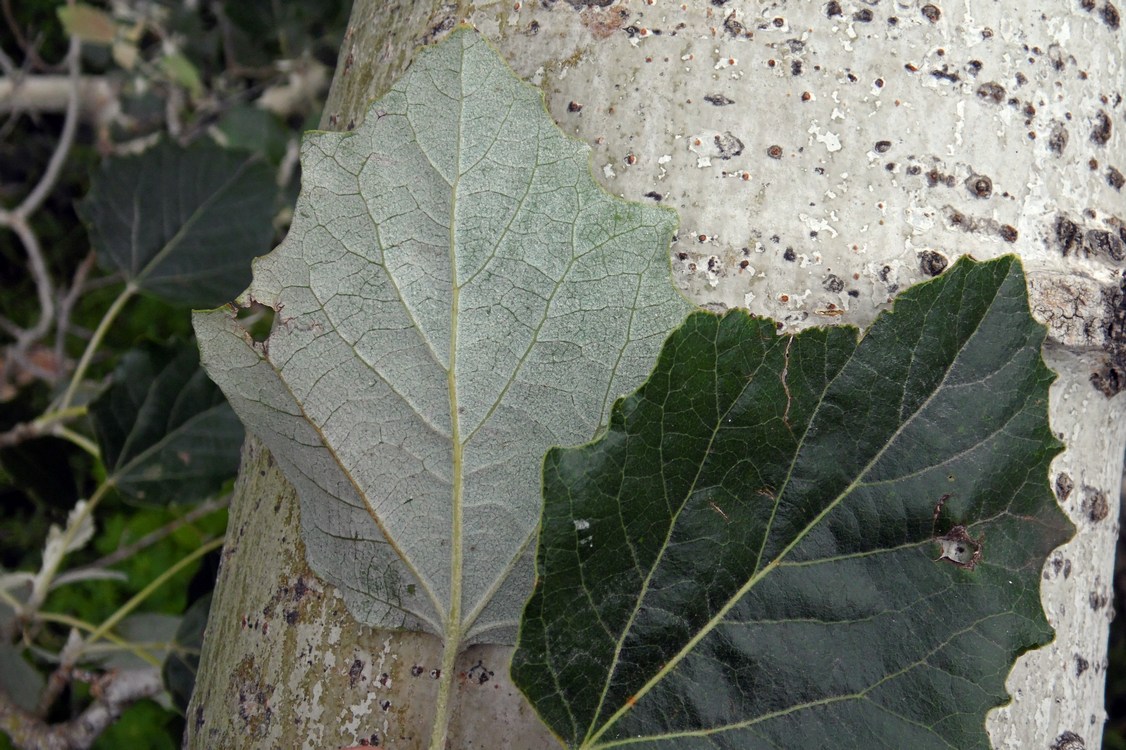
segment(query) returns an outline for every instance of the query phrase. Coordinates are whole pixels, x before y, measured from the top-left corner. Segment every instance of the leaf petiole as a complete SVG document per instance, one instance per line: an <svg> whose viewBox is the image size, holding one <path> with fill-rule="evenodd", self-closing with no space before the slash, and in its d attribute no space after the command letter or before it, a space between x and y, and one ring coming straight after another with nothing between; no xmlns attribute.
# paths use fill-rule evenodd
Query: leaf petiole
<svg viewBox="0 0 1126 750"><path fill-rule="evenodd" d="M69 384L57 408L50 413L67 412L73 403L78 387L83 380L95 353L106 335L110 327L127 303L137 292L139 288L133 281L126 283L122 291L109 307L99 323L87 345L73 373Z"/></svg>
<svg viewBox="0 0 1126 750"><path fill-rule="evenodd" d="M87 642L92 643L104 637L108 637L108 632L161 586L187 566L215 549L221 547L225 540L225 536L220 536L202 545L167 569L147 585L93 631L89 635Z"/></svg>

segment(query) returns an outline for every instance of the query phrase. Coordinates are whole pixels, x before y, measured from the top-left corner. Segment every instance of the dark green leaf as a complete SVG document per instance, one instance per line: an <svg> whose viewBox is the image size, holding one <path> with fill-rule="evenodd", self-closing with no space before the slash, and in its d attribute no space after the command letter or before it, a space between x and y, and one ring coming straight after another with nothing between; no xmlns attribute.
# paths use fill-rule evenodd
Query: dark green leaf
<svg viewBox="0 0 1126 750"><path fill-rule="evenodd" d="M592 445L549 452L544 467L545 508L537 557L538 584L525 612L512 675L550 726L572 746L674 748L988 748L984 713L1007 700L1004 682L1016 655L1053 637L1039 604L1039 575L1046 557L1071 531L1046 484L1049 461L1062 448L1048 428L1048 388L1054 377L1039 356L1045 330L1029 317L1023 271L1011 255L986 264L963 259L941 277L905 292L859 341L853 328L810 329L794 336L778 336L773 323L736 312L720 317L698 312L668 339L653 374L638 391L615 405L608 433ZM972 568L941 559L938 537L960 538L966 563L980 540L980 560Z"/></svg>
<svg viewBox="0 0 1126 750"><path fill-rule="evenodd" d="M185 149L163 142L141 154L109 160L94 177L89 195L80 206L103 268L119 270L142 289L173 303L212 308L233 298L251 281L250 259L269 251L277 190L271 169L261 158L247 152L223 149L206 140Z"/></svg>
<svg viewBox="0 0 1126 750"><path fill-rule="evenodd" d="M233 148L251 150L261 154L272 164L277 165L283 160L290 134L276 114L251 105L237 105L226 111L216 124L217 129L224 135L226 144Z"/></svg>
<svg viewBox="0 0 1126 750"><path fill-rule="evenodd" d="M208 594L192 604L185 613L176 634L175 645L166 658L162 670L163 680L166 688L172 696L173 703L181 713L185 713L192 693L199 665L201 647L209 613L212 595Z"/></svg>
<svg viewBox="0 0 1126 750"><path fill-rule="evenodd" d="M317 57L331 64L340 48L342 31L347 25L351 3L344 0L324 0L314 3L283 3L249 2L242 0L224 0L221 4L225 45L240 65L272 65L280 58L299 58L303 52L312 52Z"/></svg>
<svg viewBox="0 0 1126 750"><path fill-rule="evenodd" d="M164 346L149 345L127 353L114 373L112 385L89 408L109 479L124 494L143 504L160 505L175 501L183 503L197 502L218 490L222 484L236 474L244 429L220 392L199 366L198 351L194 344L180 343Z"/></svg>

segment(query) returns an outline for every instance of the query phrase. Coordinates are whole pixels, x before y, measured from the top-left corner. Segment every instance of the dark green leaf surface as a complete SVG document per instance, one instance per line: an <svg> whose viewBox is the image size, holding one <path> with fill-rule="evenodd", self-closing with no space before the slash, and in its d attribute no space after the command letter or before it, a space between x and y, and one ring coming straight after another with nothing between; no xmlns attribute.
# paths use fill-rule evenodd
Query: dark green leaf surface
<svg viewBox="0 0 1126 750"><path fill-rule="evenodd" d="M211 308L235 298L251 280L250 260L268 251L273 233L272 222L277 191L271 168L260 158L248 152L223 149L208 141L200 141L186 149L164 141L138 155L108 160L94 178L90 193L79 209L89 228L102 267L120 271L140 288L171 303Z"/></svg>
<svg viewBox="0 0 1126 750"><path fill-rule="evenodd" d="M1039 356L1045 330L1029 317L1022 268L1011 255L985 264L964 259L934 281L912 288L859 341L854 328L811 329L794 336L777 336L773 322L734 312L722 317L697 312L669 338L647 384L614 406L609 432L592 445L550 451L544 465L545 505L537 558L538 583L524 614L512 675L547 722L570 746L701 748L988 748L984 714L1008 699L1003 684L1016 655L1053 637L1039 604L1039 574L1046 557L1072 530L1047 487L1048 462L1062 448L1047 426L1048 388L1054 377ZM972 569L944 560L937 540L958 525L981 542L981 560Z"/></svg>
<svg viewBox="0 0 1126 750"><path fill-rule="evenodd" d="M284 158L290 133L285 124L278 115L250 104L239 104L228 109L216 122L216 127L223 135L226 145L232 148L256 152L262 154L272 165L279 165Z"/></svg>
<svg viewBox="0 0 1126 750"><path fill-rule="evenodd" d="M218 490L222 484L236 474L244 429L221 393L199 365L198 349L192 344L182 343L165 347L149 346L128 352L114 373L112 386L91 405L90 412L109 478L122 493L143 504L160 505L172 502L189 503L199 501Z"/></svg>

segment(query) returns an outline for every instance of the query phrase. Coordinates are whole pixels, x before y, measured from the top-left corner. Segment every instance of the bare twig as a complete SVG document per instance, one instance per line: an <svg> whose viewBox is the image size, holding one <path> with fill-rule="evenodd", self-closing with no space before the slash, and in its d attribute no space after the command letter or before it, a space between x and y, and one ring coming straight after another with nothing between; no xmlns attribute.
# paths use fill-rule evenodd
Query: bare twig
<svg viewBox="0 0 1126 750"><path fill-rule="evenodd" d="M0 329L1 329L13 338L16 338L21 333L23 329L7 318L3 316L0 316Z"/></svg>
<svg viewBox="0 0 1126 750"><path fill-rule="evenodd" d="M69 75L44 75L26 76L18 72L14 75L6 73L0 80L0 114L27 112L32 114L41 113L65 112L71 95L72 83ZM120 85L106 75L80 75L77 90L79 119L97 126L107 125L121 114Z"/></svg>
<svg viewBox="0 0 1126 750"><path fill-rule="evenodd" d="M79 82L81 42L76 36L72 36L67 56L68 71L71 84L62 132L59 141L44 173L39 182L15 212L25 217L37 210L54 186L61 168L67 157L72 146L77 125L79 97Z"/></svg>
<svg viewBox="0 0 1126 750"><path fill-rule="evenodd" d="M47 434L57 434L60 423L80 416L86 413L86 406L81 406L63 410L58 410L30 422L19 423L8 430L0 434L0 448L7 447Z"/></svg>
<svg viewBox="0 0 1126 750"><path fill-rule="evenodd" d="M77 445L83 449L88 449L89 439L80 435L70 435L62 423L82 416L86 411L86 407L72 407L68 409L54 411L29 422L21 422L5 431L0 432L0 448L5 448L23 443L24 440L28 440L46 435L56 435ZM92 455L97 455L97 446L93 446Z"/></svg>
<svg viewBox="0 0 1126 750"><path fill-rule="evenodd" d="M50 708L70 683L72 667L60 667L54 669L48 677L33 714L38 720L43 720Z"/></svg>
<svg viewBox="0 0 1126 750"><path fill-rule="evenodd" d="M72 404L75 396L97 349L117 316L132 297L136 294L139 289L133 282L128 282L122 291L110 306L104 314L81 357L72 374L71 380L56 409L60 411L66 411Z"/></svg>
<svg viewBox="0 0 1126 750"><path fill-rule="evenodd" d="M25 423L20 423L0 434L0 448L10 447L42 435L41 431L34 423L29 422Z"/></svg>
<svg viewBox="0 0 1126 750"><path fill-rule="evenodd" d="M13 744L22 750L78 750L89 748L108 726L117 720L127 707L140 700L158 695L163 689L159 670L154 667L108 673L94 682L92 692L95 700L80 715L67 722L51 725L16 705L5 691L0 688L0 729L8 734Z"/></svg>
<svg viewBox="0 0 1126 750"><path fill-rule="evenodd" d="M64 361L66 339L69 332L71 314L78 299L85 289L86 280L94 265L96 255L91 251L79 265L66 292L60 296L57 308L56 323L55 357L58 362Z"/></svg>
<svg viewBox="0 0 1126 750"><path fill-rule="evenodd" d="M165 570L148 584L95 629L87 638L87 643L92 643L97 641L110 631L158 588L173 577L180 571L215 549L221 548L225 540L225 536L220 536L203 544Z"/></svg>
<svg viewBox="0 0 1126 750"><path fill-rule="evenodd" d="M10 0L1 0L0 5L4 18L14 38L29 61L38 69L44 71L58 70L58 66L48 64L40 57L36 48L24 35L17 22L13 13Z"/></svg>
<svg viewBox="0 0 1126 750"><path fill-rule="evenodd" d="M19 72L15 65L13 60L0 48L0 71L6 76L14 79Z"/></svg>
<svg viewBox="0 0 1126 750"><path fill-rule="evenodd" d="M41 340L50 328L54 320L54 297L53 284L37 237L27 221L27 214L23 212L21 208L9 214L0 211L0 224L5 225L12 229L20 239L27 254L30 273L35 283L40 309L40 317L34 326L23 331L17 338L16 346L17 356L22 356L31 345Z"/></svg>
<svg viewBox="0 0 1126 750"><path fill-rule="evenodd" d="M132 556L139 551L157 542L173 533L182 527L223 508L227 506L229 499L229 495L202 503L184 515L141 537L131 544L121 547L97 560L86 565L73 569L73 574L95 569L106 568Z"/></svg>
<svg viewBox="0 0 1126 750"><path fill-rule="evenodd" d="M35 284L40 310L39 318L32 327L17 332L15 344L10 346L5 364L5 370L15 366L27 368L26 356L31 347L41 341L52 327L55 319L54 287L39 240L29 223L29 218L42 204L53 188L73 143L77 125L81 41L72 35L66 59L70 82L70 89L62 132L43 175L16 209L9 211L0 211L0 225L9 227L19 238L27 255L29 272ZM10 9L5 1L4 10L10 17Z"/></svg>

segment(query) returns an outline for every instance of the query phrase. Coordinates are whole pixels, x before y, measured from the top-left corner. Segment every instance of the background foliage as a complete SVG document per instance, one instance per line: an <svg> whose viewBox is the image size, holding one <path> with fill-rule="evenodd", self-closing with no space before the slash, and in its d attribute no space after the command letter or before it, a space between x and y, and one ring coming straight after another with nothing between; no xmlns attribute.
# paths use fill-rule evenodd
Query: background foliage
<svg viewBox="0 0 1126 750"><path fill-rule="evenodd" d="M96 741L95 747L178 747L184 721L176 707L186 704L193 648L175 628L190 608L185 629L200 629L218 562L218 550L201 557L199 551L220 541L226 524L225 501L237 463L240 427L209 430L229 436L206 462L223 469L196 492L178 490L139 497L135 478L176 467L176 439L185 440L196 416L178 393L197 396L212 387L207 381L165 382L164 400L153 396L175 367L195 368L187 303L215 305L241 290L249 278L232 271L214 300L182 295L201 252L165 237L155 246L183 265L162 288L138 279L137 269L114 264L114 240L97 229L107 224L97 213L123 194L107 175L150 160L157 151L185 161L155 177L141 208L155 211L170 194L183 198L186 180L176 181L193 163L202 168L225 159L248 162L265 180L241 199L266 200L266 233L252 241L260 254L284 237L298 185L297 145L302 131L316 125L350 11L350 2L133 0L84 4L54 0L0 0L0 69L20 93L0 99L0 408L0 589L21 603L28 592L14 577L40 571L51 526L62 529L79 499L99 498L91 539L64 557L59 574L92 578L53 586L38 609L13 619L10 600L0 599L0 632L19 647L22 661L43 676L62 675L66 684L40 713L49 722L67 721L90 703L89 676L74 673L114 664L122 649L103 639L88 644L79 663L59 668L72 623L113 624L107 635L135 644L164 638L176 658L164 665L171 694L138 703ZM82 39L77 68L83 94L98 93L100 100L82 98L69 140L65 99L42 88L50 79L68 81L67 56L72 36ZM245 219L235 195L214 201L215 216ZM41 204L21 217L21 204L43 182L48 189ZM147 586L179 565L181 569L154 589ZM73 407L59 418L46 420L61 404ZM131 612L121 607L138 595L142 599ZM223 150L201 159L198 148ZM168 268L167 258L152 262L158 271ZM175 487L183 482L163 481L151 486ZM105 187L99 196L90 190L100 180ZM0 730L0 748L11 746Z"/></svg>

